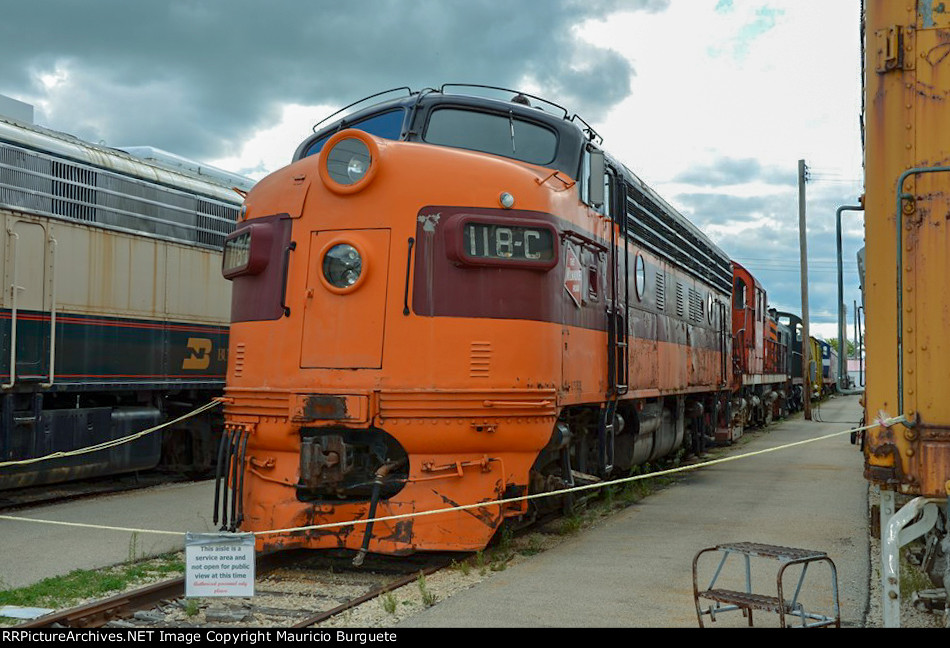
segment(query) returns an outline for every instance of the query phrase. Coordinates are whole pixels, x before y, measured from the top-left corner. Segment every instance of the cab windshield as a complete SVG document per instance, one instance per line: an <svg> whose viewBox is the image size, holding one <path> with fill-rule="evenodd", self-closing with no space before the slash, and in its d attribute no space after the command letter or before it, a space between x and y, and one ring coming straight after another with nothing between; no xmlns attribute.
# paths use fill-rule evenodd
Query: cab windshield
<svg viewBox="0 0 950 648"><path fill-rule="evenodd" d="M511 114L500 114L454 108L440 108L432 111L423 136L425 142L433 144L489 153L539 165L548 165L554 161L557 150L557 136L553 130L539 124L518 118Z"/></svg>
<svg viewBox="0 0 950 648"><path fill-rule="evenodd" d="M364 131L372 135L386 139L395 140L400 139L406 110L399 108L369 117L351 124L346 124L344 128L356 128ZM301 157L307 157L319 153L328 139L338 131L334 130L310 144Z"/></svg>

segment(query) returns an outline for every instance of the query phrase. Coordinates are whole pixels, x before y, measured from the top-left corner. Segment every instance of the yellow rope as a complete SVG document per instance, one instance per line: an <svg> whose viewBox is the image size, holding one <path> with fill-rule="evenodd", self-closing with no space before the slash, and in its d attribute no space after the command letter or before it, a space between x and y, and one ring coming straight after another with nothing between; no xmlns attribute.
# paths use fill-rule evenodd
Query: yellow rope
<svg viewBox="0 0 950 648"><path fill-rule="evenodd" d="M479 503L398 515L273 530L255 532L255 535L272 535L366 524L370 522L384 522L481 508L562 495L690 471L800 446L882 426L887 427L907 420L903 415L892 419L879 419L870 425L832 433L826 435L756 451L651 473L531 495ZM117 527L79 523L60 522L4 515L0 515L0 520L60 525L105 530L168 535L183 535L183 532ZM196 410L182 419L195 414L200 410ZM209 410L215 403L203 407Z"/></svg>
<svg viewBox="0 0 950 648"><path fill-rule="evenodd" d="M22 460L0 462L0 468L31 464L58 458L82 455L118 446L132 441L165 428L214 408L222 404L218 399L212 401L182 416L154 427L136 433L83 448L70 451L58 451L45 456Z"/></svg>

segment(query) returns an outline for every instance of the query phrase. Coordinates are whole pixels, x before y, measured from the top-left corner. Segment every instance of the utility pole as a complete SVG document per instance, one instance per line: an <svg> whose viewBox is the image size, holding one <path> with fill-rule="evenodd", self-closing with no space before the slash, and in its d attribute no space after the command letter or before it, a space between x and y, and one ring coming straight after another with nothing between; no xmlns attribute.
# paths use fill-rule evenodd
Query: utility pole
<svg viewBox="0 0 950 648"><path fill-rule="evenodd" d="M807 168L804 160L799 160L798 165L799 199L800 258L802 309L802 345L803 395L804 416L805 420L812 420L811 403L812 388L811 383L811 350L809 330L807 255L806 208L806 192L805 188L807 172Z"/></svg>

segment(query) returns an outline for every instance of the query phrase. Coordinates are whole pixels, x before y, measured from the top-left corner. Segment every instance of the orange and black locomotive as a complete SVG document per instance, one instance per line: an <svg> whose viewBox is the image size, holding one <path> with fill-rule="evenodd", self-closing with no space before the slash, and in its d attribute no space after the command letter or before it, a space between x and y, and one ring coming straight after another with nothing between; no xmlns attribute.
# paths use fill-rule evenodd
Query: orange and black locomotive
<svg viewBox="0 0 950 648"><path fill-rule="evenodd" d="M342 548L393 554L422 550L472 550L484 547L505 520L526 520L552 503L492 502L599 481L680 450L699 453L732 418L732 266L726 254L622 164L605 153L594 129L565 109L533 96L479 86L445 86L354 105L300 145L291 164L262 180L248 193L239 225L226 242L223 274L232 281L232 321L217 512L224 527L259 532L403 515L480 503L479 508L359 525L259 534L258 547Z"/></svg>

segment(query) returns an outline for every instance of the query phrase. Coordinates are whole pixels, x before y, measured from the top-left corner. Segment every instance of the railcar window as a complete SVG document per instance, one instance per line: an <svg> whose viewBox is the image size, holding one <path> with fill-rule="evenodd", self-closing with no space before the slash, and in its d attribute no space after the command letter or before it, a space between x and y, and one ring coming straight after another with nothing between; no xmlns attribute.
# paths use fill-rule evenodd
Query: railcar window
<svg viewBox="0 0 950 648"><path fill-rule="evenodd" d="M405 109L397 109L369 117L355 123L346 125L345 128L356 128L381 138L393 140L399 140L402 134L402 129L405 113ZM338 131L335 130L313 142L306 150L303 157L311 156L319 153L328 139Z"/></svg>
<svg viewBox="0 0 950 648"><path fill-rule="evenodd" d="M541 125L511 116L451 108L443 108L432 111L423 138L428 143L484 152L541 165L550 164L555 158L557 147L557 136L553 131Z"/></svg>
<svg viewBox="0 0 950 648"><path fill-rule="evenodd" d="M746 287L741 278L737 278L735 282L734 295L734 309L743 309L746 305L746 296L745 298Z"/></svg>
<svg viewBox="0 0 950 648"><path fill-rule="evenodd" d="M642 301L645 293L646 279L645 261L642 255L638 253L635 262L635 288L638 301Z"/></svg>

